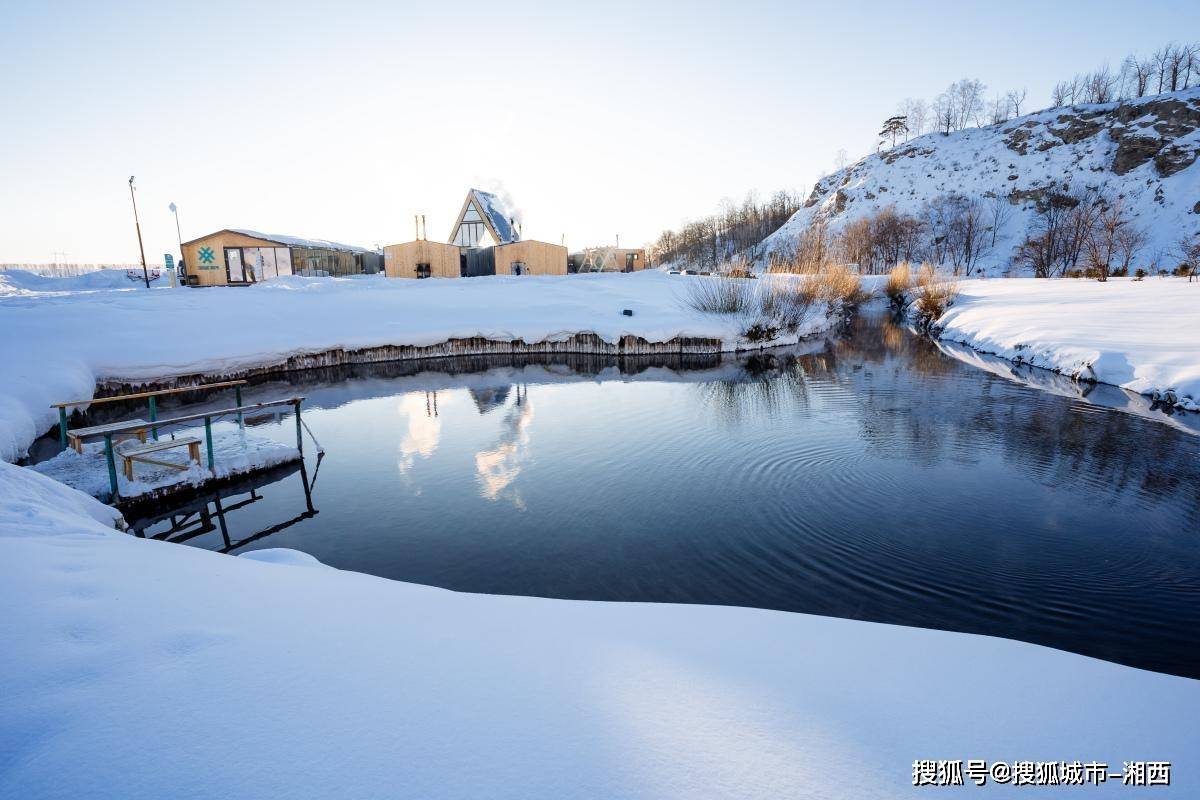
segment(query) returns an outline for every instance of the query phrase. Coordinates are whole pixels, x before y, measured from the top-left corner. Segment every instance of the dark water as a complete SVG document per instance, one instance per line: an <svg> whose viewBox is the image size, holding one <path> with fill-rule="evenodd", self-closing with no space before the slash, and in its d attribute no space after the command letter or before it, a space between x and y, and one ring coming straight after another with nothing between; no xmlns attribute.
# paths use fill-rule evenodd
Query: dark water
<svg viewBox="0 0 1200 800"><path fill-rule="evenodd" d="M1035 390L948 357L930 342L879 318L858 320L845 335L801 352L659 364L588 359L539 363L453 362L438 366L393 365L329 375L298 375L254 390L273 397L297 391L307 395L305 419L327 452L318 464L310 441L305 470L275 473L212 502L200 502L169 519L141 520L142 533L236 553L259 547L296 547L333 566L463 591L573 598L743 605L993 635L1028 641L1154 670L1200 678L1200 438L1168 424ZM294 424L288 419L258 426L257 432L294 442Z"/></svg>

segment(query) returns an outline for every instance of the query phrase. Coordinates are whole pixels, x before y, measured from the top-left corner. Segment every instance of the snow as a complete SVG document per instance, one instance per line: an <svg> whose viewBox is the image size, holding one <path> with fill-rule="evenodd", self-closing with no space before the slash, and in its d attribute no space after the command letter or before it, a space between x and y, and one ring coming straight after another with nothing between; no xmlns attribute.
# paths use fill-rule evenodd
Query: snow
<svg viewBox="0 0 1200 800"><path fill-rule="evenodd" d="M290 246L320 249L329 249L360 253L371 252L367 248L320 239L314 239L284 235L264 233L248 229L229 229L231 232Z"/></svg>
<svg viewBox="0 0 1200 800"><path fill-rule="evenodd" d="M936 323L942 338L1015 361L1052 370L1068 376L1111 384L1139 394L1170 395L1185 409L1200 409L1200 343L1193 334L1200 309L1200 283L1180 278L1153 277L1144 280L1112 279L1107 281L1026 279L974 280L963 282L957 299Z"/></svg>
<svg viewBox="0 0 1200 800"><path fill-rule="evenodd" d="M69 293L88 291L113 290L145 290L142 273L140 267L136 269L137 281L129 279L126 269L100 269L72 277L51 277L24 270L0 270L0 297L23 295L33 295L64 292ZM156 282L152 278L151 287L155 288L167 282L161 276Z"/></svg>
<svg viewBox="0 0 1200 800"><path fill-rule="evenodd" d="M946 135L932 132L868 157L819 181L810 202L761 244L759 256L786 251L814 218L828 219L833 232L860 216L891 206L901 213L919 215L925 202L952 193L980 199L1050 188L1059 190L1095 187L1111 197L1121 196L1135 224L1147 233L1147 242L1134 266L1147 266L1156 259L1167 265L1182 236L1199 231L1200 161L1164 178L1159 175L1152 160L1118 176L1112 169L1118 146L1112 135L1117 130L1158 137L1156 127L1140 128L1155 119L1147 116L1118 121L1116 103L1048 109L988 127L967 129ZM1011 206L1012 215L998 233L995 248L981 259L980 268L988 275L1010 270L1012 255L1035 215L1034 202L1026 201ZM1193 119L1200 113L1200 87L1124 103L1128 108L1174 100L1191 104ZM1094 114L1101 127L1097 133L1068 143L1055 134L1066 131L1071 117ZM1200 127L1172 138L1180 149L1200 150ZM1019 131L1028 131L1028 146L1023 153L1008 147L1009 138ZM845 200L845 210L837 211L838 194Z"/></svg>
<svg viewBox="0 0 1200 800"><path fill-rule="evenodd" d="M290 356L391 345L434 345L456 338L482 337L500 341L559 341L589 330L610 343L630 334L658 343L684 336L719 339L728 350L746 345L739 339L742 321L725 316L701 314L686 307L684 282L705 279L647 271L639 273L403 280L374 276L343 278L283 277L248 287L156 288L149 291L72 291L80 279L62 278L63 288L5 293L7 273L0 273L0 457L11 462L24 454L30 444L58 421L52 403L90 397L98 381L112 379L132 384L199 373L215 376L242 369L283 363ZM829 327L834 319L820 316L780 345ZM622 309L633 309L633 317L622 316Z"/></svg>
<svg viewBox="0 0 1200 800"><path fill-rule="evenodd" d="M199 797L633 798L637 797L886 798L928 794L910 785L913 759L1101 760L1119 772L1124 759L1172 760L1172 784L1155 795L1195 797L1200 787L1194 768L1193 723L1200 710L1200 683L1001 639L744 608L587 602L461 594L335 570L294 551L264 551L237 558L113 532L88 511L98 504L27 469L0 463L0 596L11 612L0 616L0 798L129 798ZM1078 797L1080 787L1038 787L1038 797ZM7 488L15 480L35 499L15 500Z"/></svg>
<svg viewBox="0 0 1200 800"><path fill-rule="evenodd" d="M505 202L497 194L477 189L471 189L470 193L474 195L499 237L497 244L505 244L520 240L520 234L513 227L513 223L520 223L520 214L512 206L511 202Z"/></svg>
<svg viewBox="0 0 1200 800"><path fill-rule="evenodd" d="M214 471L210 472L207 466L203 427L175 429L176 438L192 437L201 439L201 463L192 462L186 470L175 470L139 462L134 464L134 481L126 480L120 459L116 460L119 495L124 498L131 498L166 487L184 483L198 485L212 478L225 478L278 465L300 459L300 451L225 423L233 430L220 430L214 425L213 441ZM101 442L85 445L83 454L69 448L31 468L36 471L95 497L108 497L110 490L107 462ZM187 462L187 447L152 454L155 459L183 464ZM124 448L123 443L115 446L118 451Z"/></svg>

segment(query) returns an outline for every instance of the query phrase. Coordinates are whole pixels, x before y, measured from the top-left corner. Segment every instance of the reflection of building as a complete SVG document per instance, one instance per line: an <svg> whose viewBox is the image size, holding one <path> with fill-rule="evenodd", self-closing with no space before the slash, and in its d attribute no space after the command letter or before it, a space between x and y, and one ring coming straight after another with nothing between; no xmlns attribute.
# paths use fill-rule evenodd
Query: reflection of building
<svg viewBox="0 0 1200 800"><path fill-rule="evenodd" d="M374 273L379 271L381 259L378 253L359 247L328 241L260 233L250 230L226 229L182 244L186 281L189 286L246 285L279 276L292 274L316 276Z"/></svg>
<svg viewBox="0 0 1200 800"><path fill-rule="evenodd" d="M400 472L405 473L411 469L417 456L427 459L436 452L441 436L441 422L437 409L437 392L414 392L402 396L397 403L397 410L402 414L407 415L407 430L400 443L398 465Z"/></svg>
<svg viewBox="0 0 1200 800"><path fill-rule="evenodd" d="M468 392L480 413L482 414L501 406L505 403L511 388L508 384L500 387L486 388L478 388L472 387L468 388Z"/></svg>
<svg viewBox="0 0 1200 800"><path fill-rule="evenodd" d="M568 255L568 273L605 272L633 272L649 268L645 250L639 248L593 247Z"/></svg>
<svg viewBox="0 0 1200 800"><path fill-rule="evenodd" d="M519 386L516 401L508 410L501 423L501 432L496 444L490 449L476 453L476 468L482 496L490 500L498 500L518 477L528 452L529 438L528 429L533 417L533 408ZM514 504L523 509L523 500L513 491L512 497Z"/></svg>
<svg viewBox="0 0 1200 800"><path fill-rule="evenodd" d="M447 243L433 242L421 238L407 243L390 245L384 248L384 266L387 277L410 278L451 277L474 277L490 275L563 275L567 273L567 255L565 247L544 242L521 239L521 224L516 215L497 195L471 188L464 202Z"/></svg>

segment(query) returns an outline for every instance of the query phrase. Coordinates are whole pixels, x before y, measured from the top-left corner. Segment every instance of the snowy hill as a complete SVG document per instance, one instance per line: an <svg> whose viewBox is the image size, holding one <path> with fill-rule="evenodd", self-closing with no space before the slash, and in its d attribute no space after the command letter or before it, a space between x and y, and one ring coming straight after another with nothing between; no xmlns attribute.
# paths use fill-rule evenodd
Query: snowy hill
<svg viewBox="0 0 1200 800"><path fill-rule="evenodd" d="M1111 199L1119 197L1147 238L1135 265L1148 266L1171 257L1181 237L1200 230L1200 88L1116 103L1049 109L987 127L924 135L866 158L819 181L802 209L760 245L757 255L763 263L771 254L786 255L795 245L798 235L814 221L825 220L834 234L854 220L893 205L898 212L920 216L929 201L953 193L986 200L1007 199L1011 209L998 227L995 245L978 263L988 272L1006 270L1034 215L1037 202L1051 192L1076 192L1095 188Z"/></svg>

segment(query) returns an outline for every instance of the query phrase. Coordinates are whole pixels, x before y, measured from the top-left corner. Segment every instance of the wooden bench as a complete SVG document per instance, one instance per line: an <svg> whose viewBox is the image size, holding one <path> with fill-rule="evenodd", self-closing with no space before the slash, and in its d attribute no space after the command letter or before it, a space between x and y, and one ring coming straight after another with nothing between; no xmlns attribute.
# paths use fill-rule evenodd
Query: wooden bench
<svg viewBox="0 0 1200 800"><path fill-rule="evenodd" d="M189 437L144 444L120 451L116 453L122 460L125 477L129 480L133 481L133 466L135 461L181 470L187 470L189 466L167 461L160 460L148 457L152 454L187 445L189 461L199 463L200 459L200 438Z"/></svg>
<svg viewBox="0 0 1200 800"><path fill-rule="evenodd" d="M150 424L140 419L126 421L88 427L77 428L67 432L67 437L71 445L78 453L82 454L85 440L101 438L107 433L112 430L126 427L133 424L145 424L147 428L134 431L124 431L119 435L128 436L136 436L140 442L146 442L146 431L150 428Z"/></svg>

